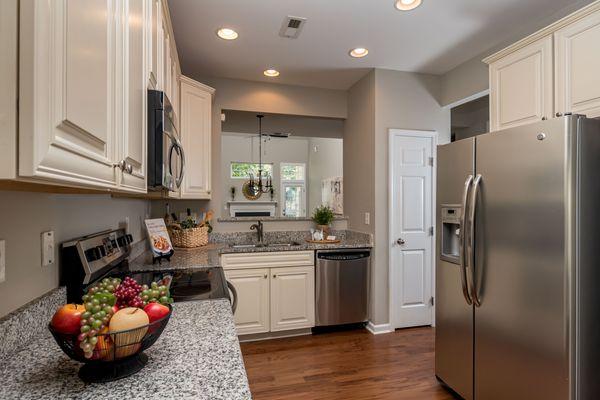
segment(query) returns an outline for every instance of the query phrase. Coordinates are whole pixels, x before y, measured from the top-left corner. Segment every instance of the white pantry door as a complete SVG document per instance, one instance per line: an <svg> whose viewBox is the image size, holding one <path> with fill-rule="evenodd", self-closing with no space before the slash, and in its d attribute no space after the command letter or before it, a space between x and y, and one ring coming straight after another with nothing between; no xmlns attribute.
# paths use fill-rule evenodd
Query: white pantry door
<svg viewBox="0 0 600 400"><path fill-rule="evenodd" d="M433 289L434 215L434 170L436 139L437 134L433 132L391 129L389 137L389 173L390 185L389 189L390 283L390 320L393 328L403 328L415 326L431 325L433 321Z"/></svg>

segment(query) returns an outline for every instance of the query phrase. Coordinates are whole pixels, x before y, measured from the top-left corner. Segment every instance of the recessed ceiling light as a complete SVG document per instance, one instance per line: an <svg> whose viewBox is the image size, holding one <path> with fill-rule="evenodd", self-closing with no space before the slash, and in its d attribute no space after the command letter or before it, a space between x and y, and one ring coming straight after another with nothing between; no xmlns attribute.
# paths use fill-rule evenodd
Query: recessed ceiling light
<svg viewBox="0 0 600 400"><path fill-rule="evenodd" d="M414 9L421 5L422 1L423 0L396 0L395 5L395 6L398 10L405 11L413 10Z"/></svg>
<svg viewBox="0 0 600 400"><path fill-rule="evenodd" d="M217 36L225 40L234 40L238 38L238 33L232 29L228 28L219 28L217 32Z"/></svg>
<svg viewBox="0 0 600 400"><path fill-rule="evenodd" d="M280 75L279 71L278 71L274 69L268 69L264 71L263 74L268 77L276 77Z"/></svg>
<svg viewBox="0 0 600 400"><path fill-rule="evenodd" d="M360 58L364 57L369 53L367 49L366 48L362 48L358 47L360 48L355 48L350 51L349 54L352 57L356 58Z"/></svg>

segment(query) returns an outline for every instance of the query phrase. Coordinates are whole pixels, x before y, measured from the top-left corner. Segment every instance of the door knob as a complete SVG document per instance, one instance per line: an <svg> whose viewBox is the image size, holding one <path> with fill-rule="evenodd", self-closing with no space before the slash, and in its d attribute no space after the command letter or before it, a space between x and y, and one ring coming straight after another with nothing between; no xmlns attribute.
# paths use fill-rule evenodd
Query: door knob
<svg viewBox="0 0 600 400"><path fill-rule="evenodd" d="M400 239L397 239L396 243L399 245L404 245L405 243L405 242L402 238L398 238Z"/></svg>
<svg viewBox="0 0 600 400"><path fill-rule="evenodd" d="M564 115L560 112L557 112L556 115L556 117L561 117Z"/></svg>

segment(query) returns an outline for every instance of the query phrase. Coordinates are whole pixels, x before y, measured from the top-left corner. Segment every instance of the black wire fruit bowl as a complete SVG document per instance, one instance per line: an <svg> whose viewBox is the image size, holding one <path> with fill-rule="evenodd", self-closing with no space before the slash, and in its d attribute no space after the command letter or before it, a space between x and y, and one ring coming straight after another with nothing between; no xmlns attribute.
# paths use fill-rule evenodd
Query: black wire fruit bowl
<svg viewBox="0 0 600 400"><path fill-rule="evenodd" d="M77 334L67 334L56 331L51 324L47 325L49 329L60 348L73 360L84 363L80 369L78 375L85 382L108 382L124 378L139 372L146 364L149 358L142 352L154 344L163 332L172 314L172 306L168 305L169 313L163 317L146 325L129 330L101 333L97 334L98 339L93 351L91 358L86 358Z"/></svg>

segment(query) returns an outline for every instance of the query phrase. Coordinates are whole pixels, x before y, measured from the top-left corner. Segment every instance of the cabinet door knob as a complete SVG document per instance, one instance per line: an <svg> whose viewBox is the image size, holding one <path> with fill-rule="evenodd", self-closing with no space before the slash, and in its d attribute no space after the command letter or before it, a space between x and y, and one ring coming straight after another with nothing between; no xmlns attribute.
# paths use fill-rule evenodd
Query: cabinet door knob
<svg viewBox="0 0 600 400"><path fill-rule="evenodd" d="M563 115L563 113L559 112L557 112L556 115L556 117L562 117Z"/></svg>
<svg viewBox="0 0 600 400"><path fill-rule="evenodd" d="M264 276L264 279L267 279L268 277L268 276L266 273Z"/></svg>
<svg viewBox="0 0 600 400"><path fill-rule="evenodd" d="M404 245L405 243L404 239L400 238L398 239L397 239L396 243L399 245Z"/></svg>
<svg viewBox="0 0 600 400"><path fill-rule="evenodd" d="M543 118L542 116L542 121L548 120L546 119L548 118L544 116Z"/></svg>
<svg viewBox="0 0 600 400"><path fill-rule="evenodd" d="M277 274L276 276L274 273L273 278L277 278Z"/></svg>

